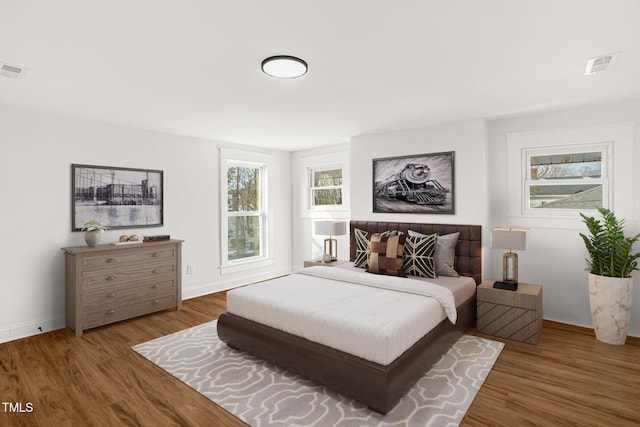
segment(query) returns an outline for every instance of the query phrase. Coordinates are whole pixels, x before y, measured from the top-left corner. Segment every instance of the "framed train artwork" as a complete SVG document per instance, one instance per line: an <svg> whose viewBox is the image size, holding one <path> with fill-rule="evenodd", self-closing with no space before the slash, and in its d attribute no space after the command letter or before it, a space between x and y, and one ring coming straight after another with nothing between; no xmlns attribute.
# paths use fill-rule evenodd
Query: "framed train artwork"
<svg viewBox="0 0 640 427"><path fill-rule="evenodd" d="M81 231L86 221L96 221L110 229L121 228L159 227L163 225L163 171L157 170L72 164L72 231Z"/></svg>
<svg viewBox="0 0 640 427"><path fill-rule="evenodd" d="M373 159L373 212L378 213L455 214L454 171L454 151L445 152Z"/></svg>

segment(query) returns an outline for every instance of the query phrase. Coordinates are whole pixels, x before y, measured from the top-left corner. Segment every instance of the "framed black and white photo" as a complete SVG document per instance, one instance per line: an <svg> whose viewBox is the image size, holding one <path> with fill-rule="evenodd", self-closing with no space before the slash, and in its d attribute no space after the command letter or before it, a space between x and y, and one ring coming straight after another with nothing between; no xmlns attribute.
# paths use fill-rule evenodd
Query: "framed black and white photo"
<svg viewBox="0 0 640 427"><path fill-rule="evenodd" d="M373 159L373 212L381 213L451 214L455 214L454 197L454 151L446 152Z"/></svg>
<svg viewBox="0 0 640 427"><path fill-rule="evenodd" d="M72 164L72 231L80 231L87 221L95 221L110 228L128 228L155 227L163 225L163 170L154 170L101 166Z"/></svg>

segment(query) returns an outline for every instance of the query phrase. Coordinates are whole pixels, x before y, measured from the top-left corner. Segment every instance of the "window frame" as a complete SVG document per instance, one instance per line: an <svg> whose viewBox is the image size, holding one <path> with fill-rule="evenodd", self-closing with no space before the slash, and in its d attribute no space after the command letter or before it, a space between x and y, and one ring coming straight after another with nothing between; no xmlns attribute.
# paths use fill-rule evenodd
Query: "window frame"
<svg viewBox="0 0 640 427"><path fill-rule="evenodd" d="M270 256L270 243L271 237L269 233L268 178L272 162L272 156L267 154L233 149L220 148L220 199L221 203L220 210L220 268L222 274L244 271L268 265L273 262ZM228 167L249 167L259 169L259 211L247 211L229 212L228 207L228 198L229 194L227 176ZM260 248L258 255L234 260L229 260L229 219L235 217L251 217L259 217L260 232L259 230Z"/></svg>
<svg viewBox="0 0 640 427"><path fill-rule="evenodd" d="M307 167L308 177L307 187L308 199L308 209L312 211L344 210L345 202L345 175L344 177L345 170L342 163L335 163L331 164L317 165ZM340 189L341 193L341 204L323 205L318 205L314 203L314 190L321 190L324 189ZM315 173L324 171L337 170L341 171L342 184L338 185L324 186L314 187L315 180L314 177Z"/></svg>
<svg viewBox="0 0 640 427"><path fill-rule="evenodd" d="M526 132L506 133L506 174L507 221L510 226L583 229L583 223L579 213L596 216L597 210L577 209L561 213L559 209L524 209L527 204L524 180L529 172L523 150L551 150L559 148L570 149L577 151L587 151L595 146L609 145L608 158L606 165L608 173L608 205L619 217L630 217L633 213L633 199L628 196L634 192L633 178L633 147L635 122L621 122L615 123Z"/></svg>
<svg viewBox="0 0 640 427"><path fill-rule="evenodd" d="M522 149L523 163L522 174L523 189L522 204L522 211L525 215L536 216L575 216L579 212L595 212L597 209L530 207L530 191L532 186L565 185L574 185L580 181L573 179L555 179L553 181L531 180L531 158L535 156L566 154L573 154L585 152L601 152L601 178L589 178L588 184L602 184L602 206L608 209L611 204L611 179L609 178L612 168L611 162L612 158L613 141L598 143L561 145L550 147L526 147Z"/></svg>

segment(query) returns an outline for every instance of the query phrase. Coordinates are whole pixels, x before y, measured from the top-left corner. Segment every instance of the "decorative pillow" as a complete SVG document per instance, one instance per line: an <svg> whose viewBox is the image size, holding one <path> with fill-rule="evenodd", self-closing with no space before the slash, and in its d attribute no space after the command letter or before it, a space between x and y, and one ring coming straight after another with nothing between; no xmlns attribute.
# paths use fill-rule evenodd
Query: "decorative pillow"
<svg viewBox="0 0 640 427"><path fill-rule="evenodd" d="M403 264L403 259L404 247L406 235L403 233L399 233L393 236L389 236L378 233L374 233L371 237L370 242L370 249L369 264L366 270L371 273L405 277L406 275L402 268Z"/></svg>
<svg viewBox="0 0 640 427"><path fill-rule="evenodd" d="M404 272L409 275L413 275L423 277L433 278L437 277L434 261L434 252L438 238L437 234L420 237L408 236L405 241L404 247L403 268Z"/></svg>
<svg viewBox="0 0 640 427"><path fill-rule="evenodd" d="M459 275L455 270L454 266L455 260L455 250L460 232L438 236L434 253L434 261L436 273L437 276L443 276L458 277ZM411 230L408 231L409 236L418 237L423 237L427 235Z"/></svg>
<svg viewBox="0 0 640 427"><path fill-rule="evenodd" d="M457 232L438 237L434 254L436 273L441 276L445 276L458 277L459 275L454 267L455 259L455 251L460 232Z"/></svg>
<svg viewBox="0 0 640 427"><path fill-rule="evenodd" d="M354 262L355 267L365 268L368 266L370 253L370 246L367 232L356 228L354 231L355 235L356 251Z"/></svg>

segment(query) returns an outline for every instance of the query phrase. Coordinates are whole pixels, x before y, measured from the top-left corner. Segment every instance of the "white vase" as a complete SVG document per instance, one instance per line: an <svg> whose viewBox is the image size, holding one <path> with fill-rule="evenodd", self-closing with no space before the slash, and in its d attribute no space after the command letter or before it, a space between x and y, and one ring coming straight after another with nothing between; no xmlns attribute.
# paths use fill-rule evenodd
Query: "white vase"
<svg viewBox="0 0 640 427"><path fill-rule="evenodd" d="M625 343L630 323L632 302L633 286L633 277L625 278L619 278L600 276L589 273L588 282L591 311L596 337L600 341L611 344L622 345Z"/></svg>
<svg viewBox="0 0 640 427"><path fill-rule="evenodd" d="M94 247L99 243L102 232L103 231L95 230L93 231L85 231L84 236L85 241L89 247Z"/></svg>

